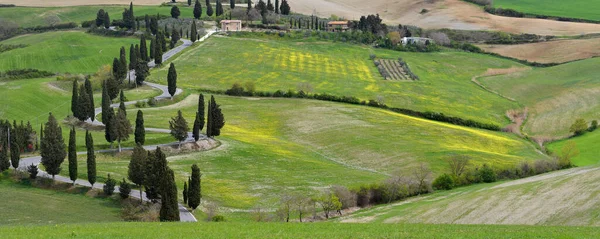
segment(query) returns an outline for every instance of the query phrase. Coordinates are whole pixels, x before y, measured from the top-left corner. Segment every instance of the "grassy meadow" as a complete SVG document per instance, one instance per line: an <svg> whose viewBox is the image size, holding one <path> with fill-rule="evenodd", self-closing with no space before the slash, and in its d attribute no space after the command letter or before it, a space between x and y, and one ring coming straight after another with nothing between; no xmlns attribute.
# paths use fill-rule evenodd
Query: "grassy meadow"
<svg viewBox="0 0 600 239"><path fill-rule="evenodd" d="M129 54L129 48L131 44L139 44L139 39L133 38L118 38L97 36L78 31L62 31L58 32L51 32L18 36L4 41L0 41L0 44L26 44L30 46L17 49L2 53L0 59L0 71L30 68L52 72L61 73L95 73L102 65L112 65L113 58L119 57L119 49L125 45L127 54Z"/></svg>
<svg viewBox="0 0 600 239"><path fill-rule="evenodd" d="M597 10L600 6L600 2L593 0L572 0L568 1L554 0L546 0L542 1L538 0L494 0L493 3L494 7L514 9L521 12L535 14L553 16L576 18L594 20L600 20L600 14Z"/></svg>
<svg viewBox="0 0 600 239"><path fill-rule="evenodd" d="M235 83L253 82L257 91L296 90L300 89L314 93L327 93L343 96L354 96L364 100L381 98L389 106L407 108L422 111L433 111L480 121L503 125L507 123L504 114L507 109L519 108L517 104L488 92L471 82L471 78L484 72L489 68L509 68L519 65L513 62L483 55L455 52L423 53L404 53L342 43L301 41L260 38L233 38L216 36L186 52L172 62L177 66L178 78L178 86L193 89L227 90ZM402 57L422 80L414 82L385 81L382 77L369 57L372 53L381 58L395 59ZM153 71L148 81L166 84L168 65Z"/></svg>
<svg viewBox="0 0 600 239"><path fill-rule="evenodd" d="M558 154L562 151L562 149L567 143L571 142L575 142L576 146L579 151L579 155L573 158L572 161L574 165L579 166L595 165L600 163L600 149L597 144L600 140L600 131L596 131L589 133L587 133L582 136L553 142L545 146L552 152Z"/></svg>
<svg viewBox="0 0 600 239"><path fill-rule="evenodd" d="M5 171L5 173L0 174L0 202L0 210L3 216L0 219L0 231L4 231L7 225L17 225L40 224L53 225L66 223L97 222L108 222L121 221L120 214L120 206L115 200L94 198L84 195L86 190L79 193L69 193L35 188L29 185L14 182ZM2 232L3 237L11 237Z"/></svg>
<svg viewBox="0 0 600 239"><path fill-rule="evenodd" d="M528 119L524 126L524 131L529 134L535 136L562 137L569 135L569 128L577 118L583 118L589 122L600 117L600 80L597 76L600 72L600 58L594 58L547 68L535 68L529 71L519 72L511 74L482 78L479 81L491 89L516 100L523 105L528 108L529 114Z"/></svg>
<svg viewBox="0 0 600 239"><path fill-rule="evenodd" d="M381 223L423 223L446 224L510 224L555 226L559 225L580 226L595 226L597 231L600 223L597 219L600 212L600 204L596 199L600 191L600 168L596 166L575 168L543 174L536 176L512 181L473 185L448 191L439 191L433 194L414 198L393 204L377 206L370 209L364 209L339 220L344 222ZM574 239L579 237L572 235Z"/></svg>

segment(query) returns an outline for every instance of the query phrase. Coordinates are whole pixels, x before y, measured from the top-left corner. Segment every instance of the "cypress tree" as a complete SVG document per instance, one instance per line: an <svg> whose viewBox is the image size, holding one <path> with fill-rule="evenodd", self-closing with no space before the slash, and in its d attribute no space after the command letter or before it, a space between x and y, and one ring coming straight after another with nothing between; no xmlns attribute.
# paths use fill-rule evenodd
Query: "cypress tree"
<svg viewBox="0 0 600 239"><path fill-rule="evenodd" d="M192 42L196 42L198 40L197 37L197 29L195 21L193 21L191 28L191 35L190 39Z"/></svg>
<svg viewBox="0 0 600 239"><path fill-rule="evenodd" d="M105 10L101 9L97 12L97 16L95 21L95 25L98 27L100 27L104 25Z"/></svg>
<svg viewBox="0 0 600 239"><path fill-rule="evenodd" d="M181 37L179 31L177 31L174 27L172 30L170 45L171 50L173 48L174 48L177 43L180 39Z"/></svg>
<svg viewBox="0 0 600 239"><path fill-rule="evenodd" d="M179 141L179 147L180 149L182 143L188 136L189 127L186 120L185 119L182 115L181 111L179 110L177 116L171 119L169 123L171 132L170 133L175 139Z"/></svg>
<svg viewBox="0 0 600 239"><path fill-rule="evenodd" d="M119 108L125 110L126 110L126 108L125 104L124 104L127 100L124 94L124 92L122 89L120 92L119 99L120 105L119 103Z"/></svg>
<svg viewBox="0 0 600 239"><path fill-rule="evenodd" d="M210 126L208 126L207 131L210 127L210 132L211 132L209 137L219 136L221 130L225 123L223 114L222 113L220 107L216 102L213 95L212 97L211 95L211 99L209 103L209 118Z"/></svg>
<svg viewBox="0 0 600 239"><path fill-rule="evenodd" d="M114 76L110 77L106 80L106 82L107 92L111 101L115 99L119 94L119 84L117 80Z"/></svg>
<svg viewBox="0 0 600 239"><path fill-rule="evenodd" d="M0 151L0 172L2 172L10 168L10 160L8 154L9 149L8 148L8 144L5 142L7 141L1 141L2 143ZM1 137L5 138L8 135L2 135Z"/></svg>
<svg viewBox="0 0 600 239"><path fill-rule="evenodd" d="M125 47L121 47L120 52L120 58L119 63L120 61L119 74L119 84L122 84L122 81L126 78L127 74L127 70L128 68L126 52Z"/></svg>
<svg viewBox="0 0 600 239"><path fill-rule="evenodd" d="M112 107L110 105L111 100L108 93L107 85L107 81L105 80L102 84L102 97L101 101L102 117L102 122L105 123L108 121L108 108Z"/></svg>
<svg viewBox="0 0 600 239"><path fill-rule="evenodd" d="M146 196L149 199L154 200L159 198L159 183L161 179L158 174L160 170L158 170L156 155L154 152L148 152L146 162L146 166L144 170L144 180L143 184L145 188Z"/></svg>
<svg viewBox="0 0 600 239"><path fill-rule="evenodd" d="M180 219L177 198L177 188L175 183L173 170L167 168L161 181L162 182L161 189L161 198L160 221L179 221Z"/></svg>
<svg viewBox="0 0 600 239"><path fill-rule="evenodd" d="M86 138L87 158L87 174L89 183L93 186L93 185L96 181L96 159L94 150L93 139L91 133L89 133L86 129Z"/></svg>
<svg viewBox="0 0 600 239"><path fill-rule="evenodd" d="M130 47L129 55L130 57L129 65L128 69L131 70L135 69L135 65L137 61L136 56L137 58L137 54L135 52L135 48L134 44L131 44Z"/></svg>
<svg viewBox="0 0 600 239"><path fill-rule="evenodd" d="M86 110L87 115L86 113L87 118L90 118L93 122L95 119L95 109L93 95L93 89L91 83L89 79L86 79L84 83L85 88L88 98L88 104Z"/></svg>
<svg viewBox="0 0 600 239"><path fill-rule="evenodd" d="M115 110L111 107L110 106L106 112L106 121L104 122L105 128L105 137L106 141L110 143L112 149L112 143L116 140L116 133L117 135L116 128L116 119L114 111ZM105 114L103 111L103 115Z"/></svg>
<svg viewBox="0 0 600 239"><path fill-rule="evenodd" d="M123 180L119 185L119 194L122 199L126 199L130 197L129 196L131 192L131 188L130 184L126 182L125 178L123 178Z"/></svg>
<svg viewBox="0 0 600 239"><path fill-rule="evenodd" d="M280 12L279 8L280 8L279 4L279 0L275 0L275 9L274 9L276 14L279 14Z"/></svg>
<svg viewBox="0 0 600 239"><path fill-rule="evenodd" d="M207 12L207 14L209 17L213 15L213 11L212 7L210 3L210 0L206 0Z"/></svg>
<svg viewBox="0 0 600 239"><path fill-rule="evenodd" d="M271 1L272 0L268 0L267 6L267 10L270 11L274 11L274 7Z"/></svg>
<svg viewBox="0 0 600 239"><path fill-rule="evenodd" d="M236 0L230 0L230 8L232 9L236 8L235 7Z"/></svg>
<svg viewBox="0 0 600 239"><path fill-rule="evenodd" d="M144 145L145 141L145 130L144 125L143 112L140 110L138 110L136 118L135 129L135 134L134 132L135 139L135 143L137 144Z"/></svg>
<svg viewBox="0 0 600 239"><path fill-rule="evenodd" d="M78 89L79 91L78 86L77 80L74 80L73 83L72 93L71 106L71 112L72 112L74 117L78 118L79 114L78 109L79 111L79 107L78 103L79 103Z"/></svg>
<svg viewBox="0 0 600 239"><path fill-rule="evenodd" d="M135 18L133 9L133 5L131 1L130 3L130 7L128 13L129 11L129 19L131 20L129 20L131 24L131 29L132 27L135 31Z"/></svg>
<svg viewBox="0 0 600 239"><path fill-rule="evenodd" d="M143 203L142 196L142 188L144 184L144 181L146 177L146 167L147 163L148 153L140 144L137 144L133 151L130 162L128 168L128 177L130 181L137 185L140 189L140 198Z"/></svg>
<svg viewBox="0 0 600 239"><path fill-rule="evenodd" d="M167 79L168 83L168 92L171 96L171 100L172 100L174 95L175 95L177 88L177 74L175 66L173 63L171 63L168 71L168 75Z"/></svg>
<svg viewBox="0 0 600 239"><path fill-rule="evenodd" d="M289 15L291 10L289 5L287 1L288 0L282 0L281 6L280 9L281 14L285 15Z"/></svg>
<svg viewBox="0 0 600 239"><path fill-rule="evenodd" d="M194 210L200 205L201 201L201 173L199 168L197 164L193 164L191 168L192 170L192 174L191 179L188 190L189 190L188 201L188 205Z"/></svg>
<svg viewBox="0 0 600 239"><path fill-rule="evenodd" d="M156 35L158 31L158 16L154 17L151 17L150 23L150 27L149 27L152 34L152 35Z"/></svg>
<svg viewBox="0 0 600 239"><path fill-rule="evenodd" d="M19 138L20 133L18 128L16 124L16 122L14 122L14 126L12 131L11 129L10 140L10 160L12 167L16 170L19 166L20 157L21 149L21 144L19 143L20 139Z"/></svg>
<svg viewBox="0 0 600 239"><path fill-rule="evenodd" d="M119 60L120 59L114 58L113 61L112 67L112 71L114 78L119 78L119 73L120 75L121 69L120 71L121 64Z"/></svg>
<svg viewBox="0 0 600 239"><path fill-rule="evenodd" d="M121 152L121 142L129 139L129 136L132 132L131 125L126 115L126 110L119 108L116 118L115 123L116 121L116 135L115 139L117 139L119 152Z"/></svg>
<svg viewBox="0 0 600 239"><path fill-rule="evenodd" d="M191 6L192 1L191 0L187 0L188 6Z"/></svg>
<svg viewBox="0 0 600 239"><path fill-rule="evenodd" d="M162 57L163 53L162 42L165 41L163 36L162 33L163 32L159 32L156 37L156 41L154 55L155 64L159 67L162 63Z"/></svg>
<svg viewBox="0 0 600 239"><path fill-rule="evenodd" d="M147 62L149 61L148 54L147 44L146 40L145 35L142 34L140 41L139 48L140 46L139 54L140 52L140 59L139 57L138 62L139 60Z"/></svg>
<svg viewBox="0 0 600 239"><path fill-rule="evenodd" d="M88 117L89 119L89 110L91 102L90 101L90 97L88 96L88 92L85 87L85 84L80 86L79 95L79 100L78 119L81 121L85 121Z"/></svg>
<svg viewBox="0 0 600 239"><path fill-rule="evenodd" d="M200 94L199 97L198 105L198 109L196 113L196 116L193 127L193 136L195 140L195 141L199 141L200 133L204 127L205 120L204 116L205 108L204 98L202 94Z"/></svg>
<svg viewBox="0 0 600 239"><path fill-rule="evenodd" d="M139 62L138 61L136 71L135 69L136 83L138 85L142 85L145 80L149 74L149 68L147 63L145 62Z"/></svg>
<svg viewBox="0 0 600 239"><path fill-rule="evenodd" d="M210 99L208 103L207 116L206 129L206 133L207 137L211 137L213 136L212 129L213 120L212 117L212 104Z"/></svg>
<svg viewBox="0 0 600 239"><path fill-rule="evenodd" d="M43 138L41 145L41 162L45 169L48 174L52 175L53 179L55 175L60 173L61 169L60 165L61 165L64 160L66 156L66 146L63 139L62 134L62 130L54 116L50 112L49 116L48 121L45 126Z"/></svg>
<svg viewBox="0 0 600 239"><path fill-rule="evenodd" d="M195 19L199 19L201 17L202 13L202 7L199 1L200 0L196 0L194 7L194 8L193 12L194 16Z"/></svg>
<svg viewBox="0 0 600 239"><path fill-rule="evenodd" d="M178 19L180 15L180 11L178 7L177 6L173 6L171 9L171 14L172 18Z"/></svg>
<svg viewBox="0 0 600 239"><path fill-rule="evenodd" d="M185 204L187 204L188 200L188 189L187 182L184 181L183 197L184 203Z"/></svg>
<svg viewBox="0 0 600 239"><path fill-rule="evenodd" d="M170 38L167 25L165 24L164 30L163 33L166 38ZM163 50L164 52L164 49Z"/></svg>
<svg viewBox="0 0 600 239"><path fill-rule="evenodd" d="M105 29L109 29L111 24L110 19L108 12L105 12L103 19L103 24Z"/></svg>
<svg viewBox="0 0 600 239"><path fill-rule="evenodd" d="M77 168L77 162L76 141L76 132L74 127L73 127L70 132L68 150L69 173L69 177L73 182L74 185L78 175Z"/></svg>
<svg viewBox="0 0 600 239"><path fill-rule="evenodd" d="M150 46L150 54L149 59L154 59L155 51L155 46L156 44L154 39L151 39Z"/></svg>
<svg viewBox="0 0 600 239"><path fill-rule="evenodd" d="M220 16L224 13L222 5L221 0L217 0L216 3L216 16Z"/></svg>
<svg viewBox="0 0 600 239"><path fill-rule="evenodd" d="M247 0L247 12L249 12L252 8L252 1L251 0Z"/></svg>

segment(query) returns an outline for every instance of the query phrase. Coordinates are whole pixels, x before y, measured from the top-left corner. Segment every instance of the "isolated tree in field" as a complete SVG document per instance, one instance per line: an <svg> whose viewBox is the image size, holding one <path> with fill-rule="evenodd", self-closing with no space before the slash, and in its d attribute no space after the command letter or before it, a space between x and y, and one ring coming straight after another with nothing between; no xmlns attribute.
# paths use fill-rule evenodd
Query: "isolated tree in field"
<svg viewBox="0 0 600 239"><path fill-rule="evenodd" d="M87 160L86 159L87 166L87 171L88 181L92 186L95 184L96 180L96 159L94 149L93 137L86 129L86 138Z"/></svg>
<svg viewBox="0 0 600 239"><path fill-rule="evenodd" d="M125 178L123 178L119 185L119 194L122 199L126 199L129 198L131 192L131 188L130 184L126 182Z"/></svg>
<svg viewBox="0 0 600 239"><path fill-rule="evenodd" d="M71 103L71 111L74 117L79 118L78 116L79 114L78 109L79 111L79 100L78 91L79 89L77 80L73 80L72 96Z"/></svg>
<svg viewBox="0 0 600 239"><path fill-rule="evenodd" d="M95 25L98 27L102 27L104 24L105 11L102 9L101 9L97 12L97 16L95 20Z"/></svg>
<svg viewBox="0 0 600 239"><path fill-rule="evenodd" d="M200 134L200 133L204 127L205 119L204 113L205 111L205 105L203 93L199 95L198 109L196 113L196 115L193 127L193 136L196 142L199 140Z"/></svg>
<svg viewBox="0 0 600 239"><path fill-rule="evenodd" d="M179 221L180 219L178 206L177 195L177 188L175 183L173 170L168 167L163 178L161 188L161 198L160 221Z"/></svg>
<svg viewBox="0 0 600 239"><path fill-rule="evenodd" d="M177 72L174 64L172 63L171 63L168 71L168 75L167 79L168 85L168 91L171 96L171 100L172 100L174 95L175 95L177 88Z"/></svg>
<svg viewBox="0 0 600 239"><path fill-rule="evenodd" d="M198 39L198 34L197 30L196 23L194 20L191 27L191 34L190 39L192 42L196 42Z"/></svg>
<svg viewBox="0 0 600 239"><path fill-rule="evenodd" d="M172 18L178 19L180 15L180 11L178 7L177 6L173 6L171 9L171 13L170 11Z"/></svg>
<svg viewBox="0 0 600 239"><path fill-rule="evenodd" d="M145 62L138 62L137 65L135 72L136 79L135 80L137 85L142 85L149 74L149 68L147 63Z"/></svg>
<svg viewBox="0 0 600 239"><path fill-rule="evenodd" d="M221 0L217 0L216 3L216 16L220 16L223 15L224 11L222 5Z"/></svg>
<svg viewBox="0 0 600 239"><path fill-rule="evenodd" d="M138 110L135 123L134 139L136 144L144 145L145 141L145 133L143 113L141 110Z"/></svg>
<svg viewBox="0 0 600 239"><path fill-rule="evenodd" d="M19 167L20 156L21 152L21 147L19 141L20 141L19 136L20 134L15 121L15 123L12 132L10 136L10 152L11 164L15 170Z"/></svg>
<svg viewBox="0 0 600 239"><path fill-rule="evenodd" d="M194 8L193 12L194 16L195 19L199 19L201 17L202 13L202 7L199 1L200 0L196 0L194 7Z"/></svg>
<svg viewBox="0 0 600 239"><path fill-rule="evenodd" d="M109 29L111 24L110 16L109 16L108 12L105 12L103 19L103 26L105 29Z"/></svg>
<svg viewBox="0 0 600 239"><path fill-rule="evenodd" d="M207 135L209 137L219 136L222 128L225 124L224 116L221 111L220 107L216 102L213 95L212 97L211 95L211 99L208 104L209 105L208 112Z"/></svg>
<svg viewBox="0 0 600 239"><path fill-rule="evenodd" d="M270 11L274 11L274 6L271 1L272 0L268 0L267 5L267 10Z"/></svg>
<svg viewBox="0 0 600 239"><path fill-rule="evenodd" d="M173 28L172 31L171 37L170 46L171 49L175 47L177 43L180 39L180 37L181 39L180 32Z"/></svg>
<svg viewBox="0 0 600 239"><path fill-rule="evenodd" d="M210 0L206 0L207 14L209 17L213 15L214 12L213 11L211 3L210 5Z"/></svg>
<svg viewBox="0 0 600 239"><path fill-rule="evenodd" d="M121 142L124 141L128 140L130 135L132 131L131 125L128 119L127 120L126 110L120 108L118 111L116 118L116 139L118 143L118 149L120 153L121 151Z"/></svg>
<svg viewBox="0 0 600 239"><path fill-rule="evenodd" d="M140 56L138 60L138 61L142 61L147 62L149 61L147 45L145 35L142 35L140 40L139 49ZM135 69L135 64L134 67L133 69Z"/></svg>
<svg viewBox="0 0 600 239"><path fill-rule="evenodd" d="M285 15L289 15L291 10L291 9L287 1L288 0L282 0L282 1L280 9L281 14Z"/></svg>
<svg viewBox="0 0 600 239"><path fill-rule="evenodd" d="M113 195L113 194L115 190L116 182L115 180L111 178L110 174L108 174L108 177L103 187L103 191L105 195L109 196Z"/></svg>
<svg viewBox="0 0 600 239"><path fill-rule="evenodd" d="M576 136L583 135L586 131L588 128L588 124L584 119L580 118L579 117L570 128L570 132L572 133Z"/></svg>
<svg viewBox="0 0 600 239"><path fill-rule="evenodd" d="M76 141L76 132L74 127L73 127L70 132L68 150L69 175L70 178L73 182L74 185L78 175L77 162Z"/></svg>
<svg viewBox="0 0 600 239"><path fill-rule="evenodd" d="M280 13L280 9L279 9L280 7L279 0L275 0L275 9L274 9L276 14L279 14Z"/></svg>
<svg viewBox="0 0 600 239"><path fill-rule="evenodd" d="M144 183L146 175L146 168L147 164L148 152L139 144L137 144L133 151L130 162L128 168L128 179L140 188L140 200L142 197L142 187Z"/></svg>
<svg viewBox="0 0 600 239"><path fill-rule="evenodd" d="M202 175L199 168L197 164L193 164L192 167L192 174L190 183L188 189L188 205L194 210L200 205L201 201L201 177Z"/></svg>
<svg viewBox="0 0 600 239"><path fill-rule="evenodd" d="M45 169L48 174L52 175L53 179L55 175L60 173L61 169L60 166L64 160L66 156L66 146L63 139L62 134L62 130L54 116L50 113L48 121L45 125L44 133L41 144L41 162Z"/></svg>
<svg viewBox="0 0 600 239"><path fill-rule="evenodd" d="M235 9L236 0L230 0L230 7L231 9Z"/></svg>
<svg viewBox="0 0 600 239"><path fill-rule="evenodd" d="M93 95L93 90L91 82L89 79L86 79L84 83L85 89L87 93L89 105L88 103L87 107L88 107L86 111L87 117L88 118L90 118L93 122L95 119L95 109Z"/></svg>
<svg viewBox="0 0 600 239"><path fill-rule="evenodd" d="M179 141L179 147L180 149L182 143L188 136L189 127L187 122L183 116L182 115L181 111L179 110L177 116L171 119L170 123L169 121L170 126L171 134L175 139Z"/></svg>

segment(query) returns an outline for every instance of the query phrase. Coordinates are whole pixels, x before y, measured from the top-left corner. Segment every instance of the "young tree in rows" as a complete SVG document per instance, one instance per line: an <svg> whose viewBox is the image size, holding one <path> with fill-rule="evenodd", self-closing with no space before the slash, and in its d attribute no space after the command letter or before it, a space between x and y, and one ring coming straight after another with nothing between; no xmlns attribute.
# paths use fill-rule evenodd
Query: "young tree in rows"
<svg viewBox="0 0 600 239"><path fill-rule="evenodd" d="M134 44L131 44L129 54L130 57L129 66L128 68L130 71L135 69L135 65L137 64L137 55L135 51L135 47ZM127 75L128 77L126 78L129 78L129 73Z"/></svg>
<svg viewBox="0 0 600 239"><path fill-rule="evenodd" d="M132 132L131 124L127 118L126 111L125 109L119 108L116 118L116 137L115 137L118 143L118 148L120 153L121 151L121 142L124 141L128 140L130 135Z"/></svg>
<svg viewBox="0 0 600 239"><path fill-rule="evenodd" d="M89 183L93 186L95 184L96 180L96 159L94 150L93 139L91 133L89 133L86 129L86 138L87 160L87 174Z"/></svg>
<svg viewBox="0 0 600 239"><path fill-rule="evenodd" d="M182 115L181 111L179 110L177 116L171 119L170 123L169 121L170 126L171 134L175 139L179 141L179 147L180 149L182 143L188 136L189 127L187 122L183 116Z"/></svg>
<svg viewBox="0 0 600 239"><path fill-rule="evenodd" d="M71 106L71 111L74 117L79 118L78 115L80 114L78 113L79 107L79 100L78 91L79 89L77 80L74 80L73 83L72 93Z"/></svg>
<svg viewBox="0 0 600 239"><path fill-rule="evenodd" d="M124 180L120 182L119 187L119 194L122 199L126 199L129 198L131 192L131 188L130 184L126 182L125 178L122 179Z"/></svg>
<svg viewBox="0 0 600 239"><path fill-rule="evenodd" d="M231 9L235 9L235 6L236 0L230 0L230 7Z"/></svg>
<svg viewBox="0 0 600 239"><path fill-rule="evenodd" d="M20 141L19 137L20 133L18 128L16 124L16 122L14 122L14 126L11 134L10 135L10 159L12 167L16 170L19 166L21 150L21 146L19 142Z"/></svg>
<svg viewBox="0 0 600 239"><path fill-rule="evenodd" d="M136 79L136 84L141 86L149 74L149 68L147 63L145 62L138 62L137 65L135 72Z"/></svg>
<svg viewBox="0 0 600 239"><path fill-rule="evenodd" d="M280 9L279 9L280 7L279 0L275 0L275 9L274 9L276 14L279 14L280 13Z"/></svg>
<svg viewBox="0 0 600 239"><path fill-rule="evenodd" d="M155 46L156 44L155 39L151 39L150 46L150 53L148 63L150 59L154 59L155 53Z"/></svg>
<svg viewBox="0 0 600 239"><path fill-rule="evenodd" d="M181 38L180 33L180 32L173 28L172 31L170 45L171 50L173 48L174 48L177 43L180 39Z"/></svg>
<svg viewBox="0 0 600 239"><path fill-rule="evenodd" d="M62 131L55 117L50 113L48 120L45 126L43 138L41 144L41 163L45 168L47 173L51 175L54 179L55 175L60 173L61 169L60 165L61 165L64 160L66 156L66 146L63 139L62 135Z"/></svg>
<svg viewBox="0 0 600 239"><path fill-rule="evenodd" d="M177 74L175 66L173 63L171 63L168 71L168 75L167 79L168 83L168 92L171 96L171 100L172 100L174 95L175 95L177 88Z"/></svg>
<svg viewBox="0 0 600 239"><path fill-rule="evenodd" d="M105 10L101 9L97 12L97 16L95 21L95 25L98 27L100 27L104 25Z"/></svg>
<svg viewBox="0 0 600 239"><path fill-rule="evenodd" d="M191 27L191 35L190 39L192 42L196 42L198 39L198 34L196 24L194 20Z"/></svg>
<svg viewBox="0 0 600 239"><path fill-rule="evenodd" d="M73 127L70 132L68 150L69 175L70 179L73 181L73 185L74 185L78 175L77 164L76 140L76 132L74 127Z"/></svg>
<svg viewBox="0 0 600 239"><path fill-rule="evenodd" d="M79 96L78 105L79 107L77 111L78 115L76 116L80 121L84 121L89 118L89 109L91 106L90 98L86 89L85 90L85 85L81 85L79 91Z"/></svg>
<svg viewBox="0 0 600 239"><path fill-rule="evenodd" d="M170 11L172 18L178 19L180 15L180 11L178 7L177 6L173 6L171 9L171 13Z"/></svg>
<svg viewBox="0 0 600 239"><path fill-rule="evenodd" d="M139 61L149 62L148 52L146 39L145 36L146 35L142 35L140 40L139 49L139 56L140 56L138 60ZM135 64L134 67L135 69Z"/></svg>
<svg viewBox="0 0 600 239"><path fill-rule="evenodd" d="M183 196L184 204L186 204L187 206L188 200L188 187L187 182L184 181L184 185L183 194L182 192Z"/></svg>
<svg viewBox="0 0 600 239"><path fill-rule="evenodd" d="M285 15L289 15L291 10L291 9L287 1L288 0L282 0L282 1L280 9L281 14Z"/></svg>
<svg viewBox="0 0 600 239"><path fill-rule="evenodd" d="M120 61L119 74L119 83L122 84L122 81L126 78L128 70L127 70L128 68L126 52L125 47L121 47L120 52L120 58L119 63Z"/></svg>
<svg viewBox="0 0 600 239"><path fill-rule="evenodd" d="M194 16L195 19L199 19L202 15L202 7L199 1L200 0L196 0L194 7L194 8L193 12Z"/></svg>
<svg viewBox="0 0 600 239"><path fill-rule="evenodd" d="M86 111L87 115L85 115L93 121L95 120L95 109L93 95L93 89L91 83L89 79L86 79L84 83L85 88L88 98L88 102L89 102L87 106L88 107Z"/></svg>
<svg viewBox="0 0 600 239"><path fill-rule="evenodd" d="M272 0L268 0L267 6L267 10L270 11L274 11L274 6L271 1Z"/></svg>
<svg viewBox="0 0 600 239"><path fill-rule="evenodd" d="M194 210L200 205L201 201L201 177L202 175L199 168L197 164L193 164L191 168L192 168L192 174L190 183L188 189L188 205Z"/></svg>
<svg viewBox="0 0 600 239"><path fill-rule="evenodd" d="M178 204L177 194L178 194L176 185L175 183L173 170L167 167L161 181L161 200L160 217L160 221L179 221L180 219Z"/></svg>
<svg viewBox="0 0 600 239"><path fill-rule="evenodd" d="M224 12L223 9L222 5L221 0L217 0L216 3L216 16L220 16L223 15Z"/></svg>
<svg viewBox="0 0 600 239"><path fill-rule="evenodd" d="M204 113L205 111L205 105L203 93L199 95L198 109L196 113L196 115L193 127L193 136L196 142L199 140L200 134L200 133L204 127L205 119Z"/></svg>
<svg viewBox="0 0 600 239"><path fill-rule="evenodd" d="M143 113L141 110L138 110L135 123L135 129L134 133L135 143L137 144L144 145L145 141L145 133Z"/></svg>
<svg viewBox="0 0 600 239"><path fill-rule="evenodd" d="M103 20L103 25L105 29L109 29L111 24L110 16L109 16L108 12L105 12Z"/></svg>
<svg viewBox="0 0 600 239"><path fill-rule="evenodd" d="M211 3L210 5L210 0L206 0L207 11L207 15L210 16L212 16L214 12L213 11Z"/></svg>
<svg viewBox="0 0 600 239"><path fill-rule="evenodd" d="M156 37L156 41L154 54L154 58L155 64L159 66L162 65L163 56L162 58L163 53L162 42L165 41L163 36L162 33L163 32L159 32Z"/></svg>
<svg viewBox="0 0 600 239"><path fill-rule="evenodd" d="M207 132L207 136L210 137L219 136L222 128L225 125L224 116L221 111L220 107L216 102L213 95L212 97L211 95L211 99L208 104L209 104L208 112L209 112L208 116Z"/></svg>
<svg viewBox="0 0 600 239"><path fill-rule="evenodd" d="M140 188L140 199L142 199L142 186L144 185L144 181L146 176L146 167L147 163L148 153L140 144L137 144L133 151L130 162L128 168L128 179L135 184Z"/></svg>
<svg viewBox="0 0 600 239"><path fill-rule="evenodd" d="M111 178L110 174L108 174L108 178L105 183L103 187L103 191L105 195L109 196L113 195L113 194L115 190L116 182L115 180Z"/></svg>

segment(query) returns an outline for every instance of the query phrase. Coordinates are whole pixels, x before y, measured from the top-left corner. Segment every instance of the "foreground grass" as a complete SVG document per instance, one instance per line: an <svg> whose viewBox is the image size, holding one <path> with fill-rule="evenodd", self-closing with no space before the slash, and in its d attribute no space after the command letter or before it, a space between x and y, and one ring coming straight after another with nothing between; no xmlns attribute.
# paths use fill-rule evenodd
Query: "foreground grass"
<svg viewBox="0 0 600 239"><path fill-rule="evenodd" d="M62 238L66 237L89 238L167 238L194 238L198 237L207 238L595 238L598 232L598 228L588 227L556 227L522 226L468 225L434 225L412 224L389 225L385 224L355 224L311 223L302 224L288 223L204 223L200 225L193 223L101 223L99 224L79 224L51 226L21 227L0 227L0 232L7 237L48 238Z"/></svg>
<svg viewBox="0 0 600 239"><path fill-rule="evenodd" d="M599 226L600 222L596 219L600 213L600 204L596 198L599 193L600 167L586 167L558 171L513 181L474 185L449 191L443 191L393 204L380 206L358 212L341 220L347 222L422 223L482 224L509 224Z"/></svg>
<svg viewBox="0 0 600 239"><path fill-rule="evenodd" d="M546 0L542 1L536 0L494 0L494 7L507 8L516 10L521 12L544 15L565 17L595 20L600 20L600 13L596 9L600 8L600 2L593 0L573 0L569 1L553 0Z"/></svg>
<svg viewBox="0 0 600 239"><path fill-rule="evenodd" d="M600 80L597 76L600 72L600 57L547 68L534 68L533 70L506 75L490 77L479 79L484 85L504 95L514 98L529 109L529 117L524 126L524 131L531 135L538 136L563 137L568 135L569 128L577 118L583 118L588 121L600 118L600 94Z"/></svg>
<svg viewBox="0 0 600 239"><path fill-rule="evenodd" d="M600 140L600 131L595 131L591 133L586 133L585 135L577 137L559 141L553 142L545 146L551 151L559 156L562 149L567 143L571 142L575 142L580 154L575 157L571 160L575 166L582 166L595 165L600 163L600 158L597 156L600 155L600 149L597 145Z"/></svg>
<svg viewBox="0 0 600 239"><path fill-rule="evenodd" d="M139 39L133 38L117 38L97 36L77 31L62 31L58 32L51 32L19 36L0 42L0 44L26 44L30 46L17 49L2 53L0 60L0 71L18 69L31 68L58 73L94 73L103 65L111 65L114 57L119 57L119 50L122 46L126 47L128 55L130 44L139 44Z"/></svg>
<svg viewBox="0 0 600 239"><path fill-rule="evenodd" d="M454 52L424 53L404 53L342 43L299 41L286 39L248 38L229 38L216 36L184 53L172 62L177 66L178 78L178 86L193 89L225 90L231 88L233 83L254 82L257 91L296 90L312 91L312 93L328 93L341 96L356 96L362 100L381 99L388 105L394 107L408 108L421 111L432 111L500 125L507 123L504 114L507 109L519 108L517 104L486 91L471 82L472 77L483 73L489 68L508 68L519 65L510 61L478 54ZM374 64L369 58L371 53L383 58L395 59L402 57L422 80L416 82L400 81L386 81L379 74ZM166 84L168 64L152 72L149 81Z"/></svg>
<svg viewBox="0 0 600 239"><path fill-rule="evenodd" d="M3 216L0 219L0 226L9 225L40 224L50 224L52 225L66 223L95 222L102 222L121 221L120 216L120 206L116 201L109 199L104 199L92 198L84 195L87 190L76 193L57 192L50 189L46 190L33 187L28 185L17 183L8 178L8 173L1 173L0 178L0 210ZM2 237L9 237L6 233L2 233ZM1 232L6 229L0 229Z"/></svg>

